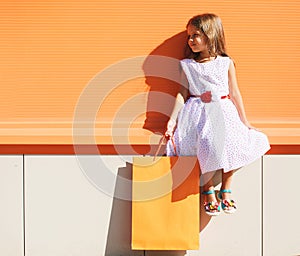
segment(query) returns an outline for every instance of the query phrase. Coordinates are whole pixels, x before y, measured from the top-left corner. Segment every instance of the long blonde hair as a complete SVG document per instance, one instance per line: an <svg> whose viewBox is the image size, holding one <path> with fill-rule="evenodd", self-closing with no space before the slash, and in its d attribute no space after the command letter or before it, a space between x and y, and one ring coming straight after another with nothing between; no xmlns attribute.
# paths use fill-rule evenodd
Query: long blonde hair
<svg viewBox="0 0 300 256"><path fill-rule="evenodd" d="M226 48L225 37L223 26L221 20L217 15L210 13L204 13L204 14L193 16L188 22L186 27L190 26L191 25L195 26L198 30L204 34L207 40L208 51L209 51L210 56L214 57L218 55L225 56L229 56L226 52ZM193 53L191 57L195 58L198 57L199 53Z"/></svg>

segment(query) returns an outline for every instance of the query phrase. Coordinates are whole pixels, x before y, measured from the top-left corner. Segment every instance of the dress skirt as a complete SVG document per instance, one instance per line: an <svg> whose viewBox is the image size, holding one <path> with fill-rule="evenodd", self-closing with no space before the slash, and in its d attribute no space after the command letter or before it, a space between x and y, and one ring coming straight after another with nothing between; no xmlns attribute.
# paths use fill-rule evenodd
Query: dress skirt
<svg viewBox="0 0 300 256"><path fill-rule="evenodd" d="M227 98L207 103L202 102L200 98L192 97L187 100L178 115L176 128L173 139L176 146L176 153L180 156L197 156L200 166L202 174L222 169L225 172L238 169L255 161L267 152L270 148L269 142L267 136L263 133L254 129L249 129L240 119L237 109L231 100ZM175 155L173 143L169 140L167 144L167 156Z"/></svg>

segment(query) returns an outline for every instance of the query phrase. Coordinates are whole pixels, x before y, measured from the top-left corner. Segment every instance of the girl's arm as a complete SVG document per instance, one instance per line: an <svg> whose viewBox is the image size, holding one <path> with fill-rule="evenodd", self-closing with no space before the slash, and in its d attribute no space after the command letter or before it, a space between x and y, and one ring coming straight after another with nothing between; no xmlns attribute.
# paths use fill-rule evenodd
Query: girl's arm
<svg viewBox="0 0 300 256"><path fill-rule="evenodd" d="M236 75L235 67L233 61L231 61L229 68L229 91L230 97L237 109L241 120L247 127L251 129L255 129L248 121L246 115L242 98L238 85Z"/></svg>
<svg viewBox="0 0 300 256"><path fill-rule="evenodd" d="M172 136L176 126L177 117L179 112L183 106L188 96L188 81L182 69L181 72L181 83L180 90L177 95L176 98L174 107L167 125L167 130L165 134L167 137L171 137Z"/></svg>

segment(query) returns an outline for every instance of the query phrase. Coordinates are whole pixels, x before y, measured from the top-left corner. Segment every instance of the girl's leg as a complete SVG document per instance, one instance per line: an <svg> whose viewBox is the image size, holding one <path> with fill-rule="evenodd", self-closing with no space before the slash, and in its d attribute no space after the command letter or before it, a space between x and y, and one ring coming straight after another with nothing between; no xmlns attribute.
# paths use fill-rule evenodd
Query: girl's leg
<svg viewBox="0 0 300 256"><path fill-rule="evenodd" d="M222 183L221 190L227 190L231 189L231 185L233 177L234 170L233 172L233 170L225 173L223 171L222 176ZM224 192L223 194L222 192L222 199L230 199L230 193L228 193Z"/></svg>
<svg viewBox="0 0 300 256"><path fill-rule="evenodd" d="M205 182L204 181L202 196L203 194L204 207L205 213L209 215L210 216L218 216L220 213L221 207L219 202L217 201L215 193L213 179L214 173L208 173L203 175L202 174L202 178Z"/></svg>
<svg viewBox="0 0 300 256"><path fill-rule="evenodd" d="M206 192L212 190L213 192L214 188L213 181L213 177L210 177L208 181L203 186L203 191ZM217 201L216 198L215 193L212 194L204 195L204 201L207 202L213 202Z"/></svg>
<svg viewBox="0 0 300 256"><path fill-rule="evenodd" d="M231 198L231 192L230 194L231 189L231 185L234 171L230 171L225 173L223 171L222 175L222 184L220 193L218 197L220 197L222 200L221 206L225 213L234 213L236 210L236 204Z"/></svg>

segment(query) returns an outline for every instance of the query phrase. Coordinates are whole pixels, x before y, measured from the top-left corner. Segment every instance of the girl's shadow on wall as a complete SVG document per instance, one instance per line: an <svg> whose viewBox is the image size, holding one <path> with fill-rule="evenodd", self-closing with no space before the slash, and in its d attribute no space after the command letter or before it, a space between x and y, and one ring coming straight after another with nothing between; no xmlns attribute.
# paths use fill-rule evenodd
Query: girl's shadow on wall
<svg viewBox="0 0 300 256"><path fill-rule="evenodd" d="M166 130L167 123L172 112L177 94L180 88L180 82L179 61L190 55L190 51L187 45L187 35L185 30L179 33L166 40L151 52L144 62L143 69L145 76L145 83L149 86L149 90L147 102L146 117L143 128L155 133L163 134Z"/></svg>

